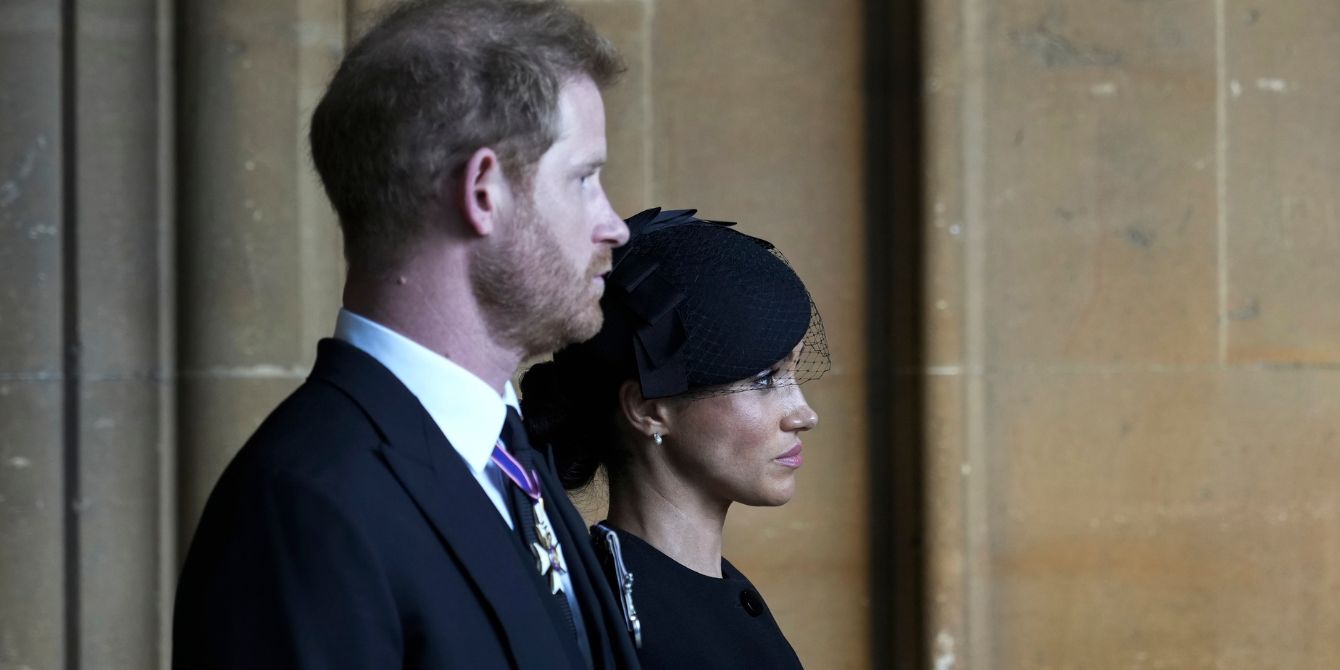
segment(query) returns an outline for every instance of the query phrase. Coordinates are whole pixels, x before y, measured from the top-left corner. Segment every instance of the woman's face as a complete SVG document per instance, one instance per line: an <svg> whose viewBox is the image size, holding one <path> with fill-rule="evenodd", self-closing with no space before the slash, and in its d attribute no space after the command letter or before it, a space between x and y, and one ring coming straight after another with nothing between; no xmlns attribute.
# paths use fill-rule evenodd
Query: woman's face
<svg viewBox="0 0 1340 670"><path fill-rule="evenodd" d="M666 418L665 456L689 484L710 498L725 503L735 502L758 506L774 506L786 503L794 493L796 472L802 462L800 434L815 427L818 417L807 403L799 386L794 383L793 366L799 351L799 345L790 356L755 377L730 385L733 391L746 384L749 390L730 392L694 400L679 400L672 405Z"/></svg>

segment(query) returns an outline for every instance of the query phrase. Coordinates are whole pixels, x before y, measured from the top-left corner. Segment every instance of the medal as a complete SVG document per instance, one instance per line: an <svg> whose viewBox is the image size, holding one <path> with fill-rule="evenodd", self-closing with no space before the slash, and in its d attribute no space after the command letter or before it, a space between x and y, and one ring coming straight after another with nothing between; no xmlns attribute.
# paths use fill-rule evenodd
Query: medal
<svg viewBox="0 0 1340 670"><path fill-rule="evenodd" d="M536 558L536 568L542 578L547 581L552 595L562 591L561 575L568 573L558 539L544 506L541 491L536 474L526 469L506 450L500 440L496 445L491 459L507 477L533 501L534 533L536 540L530 544L530 549Z"/></svg>
<svg viewBox="0 0 1340 670"><path fill-rule="evenodd" d="M542 577L547 575L552 595L562 591L561 575L566 573L567 569L559 545L558 540L545 510L542 497L534 502L535 531L538 541L531 544L531 550L535 554L537 562L537 568Z"/></svg>

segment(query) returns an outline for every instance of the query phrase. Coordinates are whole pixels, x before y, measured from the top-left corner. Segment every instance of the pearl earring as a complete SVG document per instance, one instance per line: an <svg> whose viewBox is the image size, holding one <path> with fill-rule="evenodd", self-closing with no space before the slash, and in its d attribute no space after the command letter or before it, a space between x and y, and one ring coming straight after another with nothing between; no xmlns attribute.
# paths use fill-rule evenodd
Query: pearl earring
<svg viewBox="0 0 1340 670"><path fill-rule="evenodd" d="M653 433L653 440L655 444L659 446L663 444L663 439L662 435L658 432Z"/></svg>

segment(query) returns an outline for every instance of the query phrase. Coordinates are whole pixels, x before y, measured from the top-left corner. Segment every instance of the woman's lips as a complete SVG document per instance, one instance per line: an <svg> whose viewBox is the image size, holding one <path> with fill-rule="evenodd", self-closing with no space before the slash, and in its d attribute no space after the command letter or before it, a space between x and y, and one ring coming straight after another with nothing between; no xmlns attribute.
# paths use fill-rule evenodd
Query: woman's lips
<svg viewBox="0 0 1340 670"><path fill-rule="evenodd" d="M803 463L802 446L801 442L797 442L794 447L782 455L775 458L774 461L791 468L799 468Z"/></svg>

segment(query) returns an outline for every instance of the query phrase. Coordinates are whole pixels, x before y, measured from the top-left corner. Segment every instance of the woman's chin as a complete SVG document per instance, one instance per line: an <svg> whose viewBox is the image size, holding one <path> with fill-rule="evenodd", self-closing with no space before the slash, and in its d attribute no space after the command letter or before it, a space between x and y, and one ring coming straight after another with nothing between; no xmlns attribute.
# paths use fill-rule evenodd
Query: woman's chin
<svg viewBox="0 0 1340 670"><path fill-rule="evenodd" d="M786 482L774 482L764 489L756 492L747 500L737 501L743 504L756 507L776 507L784 505L791 500L795 492L795 477L788 477Z"/></svg>

